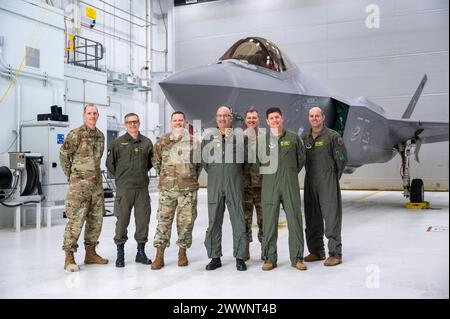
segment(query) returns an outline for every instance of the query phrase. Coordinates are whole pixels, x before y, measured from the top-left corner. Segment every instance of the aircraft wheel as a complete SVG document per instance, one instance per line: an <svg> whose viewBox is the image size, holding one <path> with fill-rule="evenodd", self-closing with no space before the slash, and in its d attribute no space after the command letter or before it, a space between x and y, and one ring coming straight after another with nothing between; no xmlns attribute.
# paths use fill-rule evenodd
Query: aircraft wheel
<svg viewBox="0 0 450 319"><path fill-rule="evenodd" d="M423 202L424 202L424 187L423 180L421 179L413 179L411 185L410 202L418 203Z"/></svg>

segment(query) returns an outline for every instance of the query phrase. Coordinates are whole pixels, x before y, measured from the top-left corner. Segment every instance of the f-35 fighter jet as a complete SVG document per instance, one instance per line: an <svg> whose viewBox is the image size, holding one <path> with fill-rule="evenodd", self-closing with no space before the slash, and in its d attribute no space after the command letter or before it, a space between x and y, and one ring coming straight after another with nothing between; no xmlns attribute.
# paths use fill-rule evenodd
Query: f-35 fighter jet
<svg viewBox="0 0 450 319"><path fill-rule="evenodd" d="M441 121L427 121L409 120L427 80L427 75L424 76L401 119L391 119L386 117L382 107L364 97L350 98L339 96L302 72L275 44L261 37L249 37L237 41L215 63L176 72L159 83L166 97L175 110L183 111L192 120L201 120L203 128L215 126L215 114L218 106L226 105L232 108L234 119L234 125L242 124L244 112L251 106L256 107L263 117L267 108L276 106L281 108L285 121L285 127L300 134L305 130L309 130L308 112L310 108L318 106L322 108L326 117L326 125L339 133L343 138L348 151L348 163L344 173L351 173L364 164L389 162L398 152L401 158L401 171L403 186L403 194L413 202L423 202L424 190L423 181L419 179L410 180L409 161L411 153L415 154L415 159L419 161L418 155L421 144L445 141L449 140L449 123Z"/></svg>

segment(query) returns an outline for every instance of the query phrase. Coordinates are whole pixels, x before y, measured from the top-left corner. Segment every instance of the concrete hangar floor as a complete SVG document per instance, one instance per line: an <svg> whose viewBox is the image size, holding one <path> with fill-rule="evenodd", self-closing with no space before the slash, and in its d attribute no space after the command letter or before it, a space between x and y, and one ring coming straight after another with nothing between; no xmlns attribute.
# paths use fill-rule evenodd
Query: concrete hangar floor
<svg viewBox="0 0 450 319"><path fill-rule="evenodd" d="M133 238L134 232L133 218L129 227L129 240L126 245L126 267L121 269L115 268L116 249L112 239L114 234L115 217L105 217L98 251L111 262L107 265L84 265L84 248L82 244L75 256L82 270L77 273L66 273L63 269L64 255L61 249L65 220L61 219L49 228L37 229L31 224L18 234L12 229L0 229L0 298L103 298L232 299L248 299L371 298L449 298L449 192L426 193L426 199L437 209L423 210L408 210L403 207L404 200L399 192L343 191L344 210L343 223L343 264L335 267L324 267L322 262L308 263L308 271L301 272L291 267L289 263L285 214L280 214L278 247L279 265L272 271L261 271L260 246L256 238L257 228L253 229L254 240L251 246L251 259L248 263L248 272L237 272L232 254L231 225L226 212L223 229L223 267L210 272L204 269L208 261L203 243L207 222L206 189L201 189L199 193L198 217L194 229L193 247L187 251L191 264L187 267L177 267L176 229L173 229L172 244L166 251L166 265L163 269L156 271L147 266L135 263L136 244ZM156 251L151 244L156 225L157 193L152 193L152 214L150 228L150 241L146 248L147 253L153 260Z"/></svg>

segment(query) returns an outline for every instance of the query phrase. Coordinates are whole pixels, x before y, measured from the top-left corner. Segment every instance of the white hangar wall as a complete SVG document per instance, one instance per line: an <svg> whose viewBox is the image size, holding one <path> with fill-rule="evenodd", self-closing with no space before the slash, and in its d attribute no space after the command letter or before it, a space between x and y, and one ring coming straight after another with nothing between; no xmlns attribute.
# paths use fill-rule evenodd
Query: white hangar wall
<svg viewBox="0 0 450 319"><path fill-rule="evenodd" d="M18 150L19 146L18 132L23 125L36 120L37 114L50 113L50 105L57 104L62 107L64 113L69 115L70 130L83 123L82 112L84 104L89 102L97 104L100 114L97 127L103 131L109 143L112 139L106 134L113 129L121 129L118 135L124 134L123 117L126 113L134 112L141 116L141 131L154 141L162 133L164 128L160 127L160 106L154 102L154 90L146 92L121 86L115 87L107 81L107 70L146 78L146 31L145 24L147 0L117 0L113 1L93 0L54 0L50 2L43 0L0 0L0 56L6 65L14 69L20 69L25 56L25 46L39 50L39 64L34 66L24 66L14 85L7 74L0 67L0 154ZM164 51L166 43L166 32L172 33L172 26L166 22L173 12L173 1L150 0L152 26L150 39L152 47L149 63L153 72L164 73L172 63L165 68L165 59L172 61ZM88 39L99 42L104 48L104 57L99 62L100 71L94 71L80 66L68 65L65 57L68 40L67 33L73 32L72 26L77 25L71 19L75 16L79 16L81 21L79 35ZM0 206L0 227L10 227L13 223L13 209ZM89 25L90 21L85 13L87 7L96 8L96 23L92 29ZM48 81L26 77L25 72L47 76ZM29 207L28 221L34 221L34 206ZM106 151L102 161L102 169L105 169ZM77 7L79 14L75 13Z"/></svg>
<svg viewBox="0 0 450 319"><path fill-rule="evenodd" d="M388 117L401 117L422 77L426 72L428 81L411 119L430 120L449 120L449 92L448 88L449 68L449 2L445 0L387 0L383 1L353 0L222 0L206 3L175 7L175 71L214 62L238 39L249 36L261 36L274 42L295 61L302 71L314 76L323 83L342 95L353 97L364 96L381 105L385 110ZM411 159L412 177L424 179L426 190L448 190L449 142L422 145L419 164ZM400 160L398 156L388 163L363 166L350 175L343 175L342 188L357 189L401 189ZM365 19L375 11L368 5L376 5L379 10L379 28L367 28Z"/></svg>

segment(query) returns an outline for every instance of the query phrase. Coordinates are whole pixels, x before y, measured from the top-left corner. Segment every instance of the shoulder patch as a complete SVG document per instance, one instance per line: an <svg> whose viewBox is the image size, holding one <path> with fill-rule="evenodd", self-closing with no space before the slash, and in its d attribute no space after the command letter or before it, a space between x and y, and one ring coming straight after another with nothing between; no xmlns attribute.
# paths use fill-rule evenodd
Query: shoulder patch
<svg viewBox="0 0 450 319"><path fill-rule="evenodd" d="M337 144L341 146L344 144L342 137L339 137L337 140Z"/></svg>

